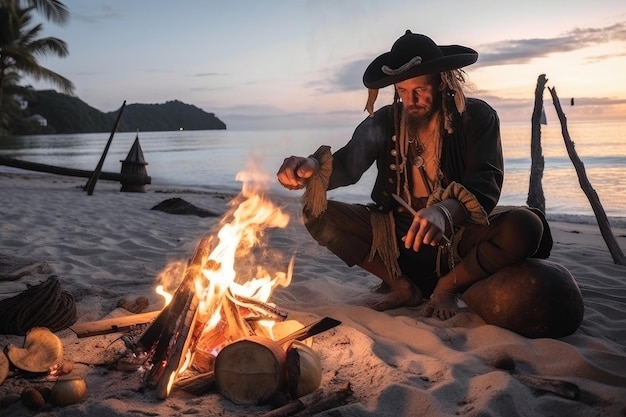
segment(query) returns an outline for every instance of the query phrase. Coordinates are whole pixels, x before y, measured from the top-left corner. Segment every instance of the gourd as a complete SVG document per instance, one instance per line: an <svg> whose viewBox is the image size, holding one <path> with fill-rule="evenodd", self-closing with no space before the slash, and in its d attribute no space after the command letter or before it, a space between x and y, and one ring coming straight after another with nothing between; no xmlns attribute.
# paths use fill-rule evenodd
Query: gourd
<svg viewBox="0 0 626 417"><path fill-rule="evenodd" d="M51 390L50 400L54 405L61 406L65 406L77 403L85 397L87 391L87 387L84 379L79 376L75 376L71 377L59 378Z"/></svg>

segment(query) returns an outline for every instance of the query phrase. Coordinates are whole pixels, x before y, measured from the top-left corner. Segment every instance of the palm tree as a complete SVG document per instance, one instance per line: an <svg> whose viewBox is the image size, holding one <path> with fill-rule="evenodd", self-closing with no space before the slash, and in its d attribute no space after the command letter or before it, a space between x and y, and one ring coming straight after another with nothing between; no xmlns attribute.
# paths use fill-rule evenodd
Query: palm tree
<svg viewBox="0 0 626 417"><path fill-rule="evenodd" d="M0 111L2 104L3 89L6 76L10 73L30 76L36 80L44 79L51 82L61 89L64 93L73 94L74 86L72 82L59 74L39 64L36 57L52 54L65 58L69 53L66 43L60 39L53 37L38 38L42 29L42 24L32 25L33 11L41 10L47 18L61 22L66 22L70 16L62 2L55 0L0 0Z"/></svg>
<svg viewBox="0 0 626 417"><path fill-rule="evenodd" d="M68 9L61 1L55 0L22 0L28 7L32 7L38 11L43 13L46 19L59 24L64 24L68 22L70 15ZM20 0L2 0L2 2L15 3L20 3Z"/></svg>

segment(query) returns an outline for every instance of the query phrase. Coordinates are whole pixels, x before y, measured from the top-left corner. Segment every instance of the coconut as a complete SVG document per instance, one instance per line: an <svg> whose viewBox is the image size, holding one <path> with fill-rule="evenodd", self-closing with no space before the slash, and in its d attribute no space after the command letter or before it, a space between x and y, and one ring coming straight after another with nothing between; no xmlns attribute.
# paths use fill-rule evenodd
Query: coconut
<svg viewBox="0 0 626 417"><path fill-rule="evenodd" d="M36 327L28 331L25 337L24 343L22 348L9 344L6 348L6 354L11 363L16 367L24 371L40 373L49 371L50 368L62 362L63 354L63 348L62 343L58 337L47 328L41 327Z"/></svg>
<svg viewBox="0 0 626 417"><path fill-rule="evenodd" d="M54 385L51 392L50 399L51 403L58 406L65 406L77 403L85 397L87 390L86 382L81 376L73 376L71 377L66 377L58 379Z"/></svg>

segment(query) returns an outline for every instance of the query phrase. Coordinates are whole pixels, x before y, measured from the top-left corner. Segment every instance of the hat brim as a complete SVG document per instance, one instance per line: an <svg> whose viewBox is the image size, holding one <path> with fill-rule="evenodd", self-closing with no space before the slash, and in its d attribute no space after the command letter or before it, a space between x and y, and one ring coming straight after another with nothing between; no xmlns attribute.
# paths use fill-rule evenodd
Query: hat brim
<svg viewBox="0 0 626 417"><path fill-rule="evenodd" d="M372 61L364 73L363 78L364 85L368 88L374 89L381 88L418 76L442 72L460 68L470 65L476 62L478 58L478 53L474 50L470 48L458 45L448 45L444 46L439 46L443 56L415 66L402 73L391 75L387 75L382 71L382 67L387 64L391 52L387 52L382 54Z"/></svg>

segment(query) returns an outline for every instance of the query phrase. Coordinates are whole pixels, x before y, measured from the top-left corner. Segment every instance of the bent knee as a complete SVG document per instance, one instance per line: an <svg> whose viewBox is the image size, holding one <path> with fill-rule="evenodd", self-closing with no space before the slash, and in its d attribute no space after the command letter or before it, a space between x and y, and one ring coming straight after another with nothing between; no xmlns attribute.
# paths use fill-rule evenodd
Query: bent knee
<svg viewBox="0 0 626 417"><path fill-rule="evenodd" d="M527 208L520 207L512 210L507 214L504 220L504 226L508 233L509 238L518 253L520 257L530 257L536 252L540 244L544 230L543 224L540 217Z"/></svg>

